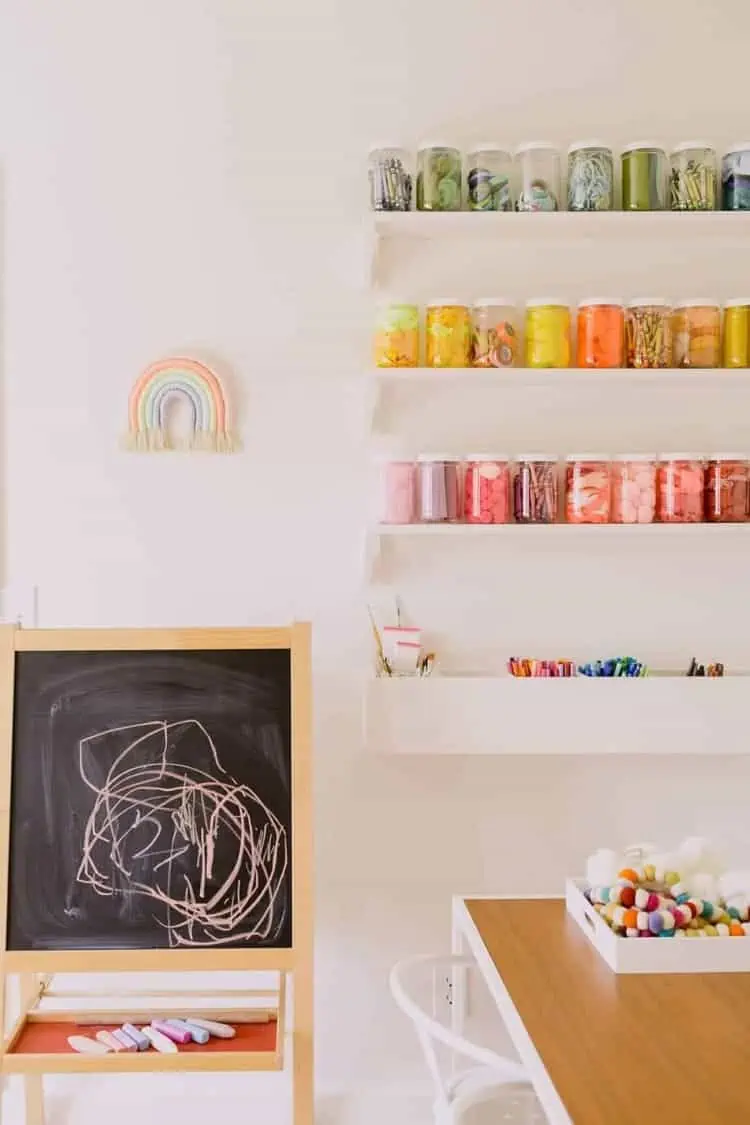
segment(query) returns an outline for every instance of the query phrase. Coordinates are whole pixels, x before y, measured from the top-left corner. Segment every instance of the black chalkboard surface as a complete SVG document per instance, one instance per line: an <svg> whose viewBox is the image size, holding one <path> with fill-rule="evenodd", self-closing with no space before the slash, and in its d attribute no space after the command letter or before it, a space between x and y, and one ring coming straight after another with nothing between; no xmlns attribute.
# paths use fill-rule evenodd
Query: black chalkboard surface
<svg viewBox="0 0 750 1125"><path fill-rule="evenodd" d="M18 652L16 656L8 914L8 950L282 948L291 947L291 662L289 649Z"/></svg>

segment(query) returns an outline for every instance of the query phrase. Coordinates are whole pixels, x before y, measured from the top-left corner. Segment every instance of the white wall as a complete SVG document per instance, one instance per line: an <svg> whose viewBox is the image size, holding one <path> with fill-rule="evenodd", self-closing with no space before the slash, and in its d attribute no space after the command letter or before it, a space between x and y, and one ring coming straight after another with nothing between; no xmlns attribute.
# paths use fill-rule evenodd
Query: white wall
<svg viewBox="0 0 750 1125"><path fill-rule="evenodd" d="M698 831L719 832L736 851L747 841L744 812L750 760L705 763L685 760L376 760L361 753L359 682L369 657L361 559L368 467L362 374L369 357L370 297L353 286L364 193L363 156L372 139L447 135L466 145L481 138L570 140L593 133L617 144L653 134L669 142L703 134L720 145L748 133L745 73L750 11L741 0L727 0L714 20L696 0L515 4L318 0L280 5L222 0L133 0L124 6L94 0L8 0L0 6L0 160L5 183L4 356L6 435L6 580L38 584L43 625L238 624L311 618L315 624L319 900L318 1055L321 1088L351 1092L420 1075L411 1041L384 994L386 967L398 954L447 944L449 896L455 889L554 890L594 844ZM702 653L741 663L750 622L741 549L686 558L677 547L648 542L619 557L566 551L552 559L495 549L401 556L406 605L437 633L446 654L483 650L632 650L654 660ZM393 285L416 296L498 290L520 297L556 288L573 298L596 289L728 296L750 289L744 258L733 252L645 249L539 252L531 258L508 246L436 257L412 247L385 261ZM403 418L415 441L555 446L748 445L747 399L728 410L721 400L634 399L616 414L596 399L565 404L558 396L506 414L440 403L423 418L407 400ZM239 408L245 452L227 458L131 457L118 452L130 383L150 360L177 349L208 356L226 375Z"/></svg>

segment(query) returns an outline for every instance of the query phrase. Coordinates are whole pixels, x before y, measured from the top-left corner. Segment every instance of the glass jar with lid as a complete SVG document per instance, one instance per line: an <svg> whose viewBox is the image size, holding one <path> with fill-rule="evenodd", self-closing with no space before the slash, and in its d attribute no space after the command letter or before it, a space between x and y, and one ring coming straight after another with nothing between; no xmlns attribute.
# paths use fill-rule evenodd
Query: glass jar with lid
<svg viewBox="0 0 750 1125"><path fill-rule="evenodd" d="M722 209L728 211L743 211L750 210L750 142L741 142L733 145L723 156L721 166L721 179L722 183L721 196Z"/></svg>
<svg viewBox="0 0 750 1125"><path fill-rule="evenodd" d="M566 522L577 524L601 524L610 522L611 484L609 457L599 454L576 454L566 457Z"/></svg>
<svg viewBox="0 0 750 1125"><path fill-rule="evenodd" d="M671 209L678 211L694 210L709 211L716 209L717 191L716 153L709 144L702 142L686 142L677 146L672 152L670 158L671 169L670 184Z"/></svg>
<svg viewBox="0 0 750 1125"><path fill-rule="evenodd" d="M705 516L709 522L747 522L750 518L750 464L747 454L737 453L712 454L707 463L705 473Z"/></svg>
<svg viewBox="0 0 750 1125"><path fill-rule="evenodd" d="M500 146L490 141L479 145L468 154L466 165L466 182L467 206L469 211L478 211L511 212L514 205L512 186L513 159L511 154Z"/></svg>
<svg viewBox="0 0 750 1125"><path fill-rule="evenodd" d="M576 363L579 368L621 368L624 362L624 326L625 318L623 303L617 298L596 297L583 300L579 305L577 319L577 352Z"/></svg>
<svg viewBox="0 0 750 1125"><path fill-rule="evenodd" d="M748 298L733 298L725 303L723 319L723 366L729 369L750 368L750 297Z"/></svg>
<svg viewBox="0 0 750 1125"><path fill-rule="evenodd" d="M418 210L443 212L460 211L462 202L462 153L456 148L443 142L423 142L419 147L417 158L417 176L416 205Z"/></svg>
<svg viewBox="0 0 750 1125"><path fill-rule="evenodd" d="M556 522L558 513L558 463L556 458L546 454L519 454L516 459L516 464L513 479L513 513L516 522L524 524L547 524Z"/></svg>
<svg viewBox="0 0 750 1125"><path fill-rule="evenodd" d="M377 311L374 344L374 362L377 367L417 367L419 363L419 308L415 305L398 301L381 305Z"/></svg>
<svg viewBox="0 0 750 1125"><path fill-rule="evenodd" d="M568 150L567 193L568 210L577 212L588 211L608 211L614 209L614 162L612 149L597 141L583 141L572 144Z"/></svg>
<svg viewBox="0 0 750 1125"><path fill-rule="evenodd" d="M454 298L432 300L427 306L425 321L426 351L426 366L434 368L458 368L471 366L472 354L472 325L469 307Z"/></svg>
<svg viewBox="0 0 750 1125"><path fill-rule="evenodd" d="M371 148L368 159L368 171L370 195L370 206L373 211L389 211L403 212L411 210L413 199L413 157L409 152L396 146L380 145Z"/></svg>
<svg viewBox="0 0 750 1125"><path fill-rule="evenodd" d="M659 145L648 142L642 142L626 146L621 156L622 198L622 210L627 211L650 211L667 209L669 196L669 170L666 152Z"/></svg>
<svg viewBox="0 0 750 1125"><path fill-rule="evenodd" d="M612 500L611 514L613 523L624 524L653 523L656 515L657 459L656 454L618 454L612 460L611 468Z"/></svg>
<svg viewBox="0 0 750 1125"><path fill-rule="evenodd" d="M635 369L664 368L669 367L672 359L671 325L672 309L666 301L660 298L636 298L627 304L625 317L626 367Z"/></svg>
<svg viewBox="0 0 750 1125"><path fill-rule="evenodd" d="M662 456L658 468L658 517L661 522L676 523L687 523L702 522L704 518L704 458L700 453L675 453Z"/></svg>
<svg viewBox="0 0 750 1125"><path fill-rule="evenodd" d="M532 368L565 368L570 366L571 350L571 335L570 310L567 304L554 298L536 298L526 302L525 331L525 344L526 366Z"/></svg>
<svg viewBox="0 0 750 1125"><path fill-rule="evenodd" d="M672 365L676 368L716 368L721 366L721 310L718 302L708 298L697 298L679 302L674 307L672 322L672 340L673 354Z"/></svg>
<svg viewBox="0 0 750 1125"><path fill-rule="evenodd" d="M479 298L472 307L472 362L474 367L491 368L516 366L519 362L520 338L517 309L511 300L499 298Z"/></svg>
<svg viewBox="0 0 750 1125"><path fill-rule="evenodd" d="M503 524L508 522L510 517L510 469L508 456L504 454L468 454L464 470L464 509L463 514L465 522L473 524Z"/></svg>
<svg viewBox="0 0 750 1125"><path fill-rule="evenodd" d="M386 524L410 524L417 521L417 469L414 459L383 457L380 467L380 522Z"/></svg>
<svg viewBox="0 0 750 1125"><path fill-rule="evenodd" d="M523 212L556 211L561 210L561 182L559 154L555 146L545 142L531 142L517 147L515 155L519 173L518 178L520 182L518 198L516 202L516 211Z"/></svg>
<svg viewBox="0 0 750 1125"><path fill-rule="evenodd" d="M421 454L417 460L417 489L418 521L424 523L453 522L459 520L461 511L460 498L460 463L458 459L447 454Z"/></svg>

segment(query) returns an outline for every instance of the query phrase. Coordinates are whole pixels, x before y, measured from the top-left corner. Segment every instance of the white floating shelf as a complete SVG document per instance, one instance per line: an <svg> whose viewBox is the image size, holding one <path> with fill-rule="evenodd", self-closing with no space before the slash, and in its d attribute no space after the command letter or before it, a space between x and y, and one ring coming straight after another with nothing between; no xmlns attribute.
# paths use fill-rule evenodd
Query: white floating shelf
<svg viewBox="0 0 750 1125"><path fill-rule="evenodd" d="M579 524L563 523L541 524L503 524L491 525L456 523L382 524L377 527L375 533L378 537L395 538L405 538L429 536L456 538L506 538L521 541L524 536L555 537L605 537L609 535L626 538L660 537L713 538L717 540L750 538L750 523L725 524L700 522L695 523L607 524Z"/></svg>
<svg viewBox="0 0 750 1125"><path fill-rule="evenodd" d="M364 732L367 749L377 753L423 755L542 755L681 754L695 755L750 754L747 720L750 707L750 678L741 675L714 679L688 677L654 676L641 679L524 679L509 677L443 677L437 675L427 678L381 678L368 681L364 709Z"/></svg>
<svg viewBox="0 0 750 1125"><path fill-rule="evenodd" d="M629 369L625 368L597 369L561 368L557 369L519 368L374 368L370 370L370 378L386 383L463 384L494 386L510 388L557 385L595 384L599 387L650 384L683 390L687 387L696 386L710 387L718 382L745 390L750 389L750 369L680 369Z"/></svg>

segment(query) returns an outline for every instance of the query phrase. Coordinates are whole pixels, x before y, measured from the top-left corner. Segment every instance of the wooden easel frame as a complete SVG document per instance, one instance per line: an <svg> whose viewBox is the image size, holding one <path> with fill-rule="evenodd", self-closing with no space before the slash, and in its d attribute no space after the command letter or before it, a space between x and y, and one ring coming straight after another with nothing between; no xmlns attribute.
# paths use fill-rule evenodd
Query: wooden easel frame
<svg viewBox="0 0 750 1125"><path fill-rule="evenodd" d="M284 1060L284 1024L287 977L291 974L293 1125L313 1125L313 935L314 929L313 862L311 628L307 622L281 628L150 630L21 630L14 626L0 626L0 1012L3 1017L0 1074L26 1074L26 1125L43 1125L42 1075L46 1073L120 1073L167 1070L280 1070ZM283 949L128 950L27 952L7 950L7 922L13 735L13 702L16 652L289 649L291 662L292 945ZM160 1055L152 1051L137 1055L86 1056L74 1054L14 1055L12 1049L27 1022L52 1018L39 1008L54 973L157 972L218 971L279 971L279 987L272 1010L277 1020L276 1050L253 1057L249 1053ZM8 976L19 974L21 1014L7 1037L5 1020ZM75 1008L73 1018L92 1017L92 1009ZM238 999L251 995L246 991L223 992ZM53 1016L65 1020L68 1011Z"/></svg>

